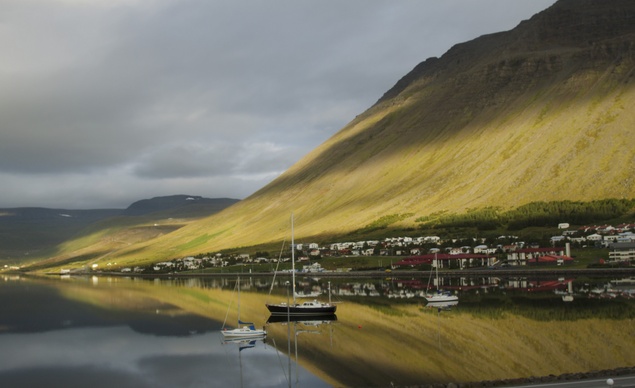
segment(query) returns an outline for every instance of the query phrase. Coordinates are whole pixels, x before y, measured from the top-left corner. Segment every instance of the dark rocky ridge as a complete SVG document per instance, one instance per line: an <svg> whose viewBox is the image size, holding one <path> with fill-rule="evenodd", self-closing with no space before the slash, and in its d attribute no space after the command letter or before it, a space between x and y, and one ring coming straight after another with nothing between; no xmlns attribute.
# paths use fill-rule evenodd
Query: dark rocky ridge
<svg viewBox="0 0 635 388"><path fill-rule="evenodd" d="M463 73L471 75L457 78L458 85L464 84L476 72L486 90L508 84L511 90L518 88L524 89L533 82L544 81L546 76L561 70L566 56L575 56L589 61L575 61L591 68L597 68L597 61L612 63L635 58L634 36L628 36L635 33L635 8L632 1L626 0L607 1L597 0L560 0L548 9L533 16L530 20L522 22L511 31L485 35L468 42L455 45L440 58L430 58L419 64L381 97L377 104L391 100L418 82L432 81L446 73ZM490 61L501 56L508 59Z"/></svg>

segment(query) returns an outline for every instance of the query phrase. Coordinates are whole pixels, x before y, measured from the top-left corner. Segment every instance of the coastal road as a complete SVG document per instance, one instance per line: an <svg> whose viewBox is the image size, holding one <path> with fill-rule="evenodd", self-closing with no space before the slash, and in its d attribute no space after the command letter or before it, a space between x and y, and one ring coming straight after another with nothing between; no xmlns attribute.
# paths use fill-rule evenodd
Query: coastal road
<svg viewBox="0 0 635 388"><path fill-rule="evenodd" d="M508 387L521 388L596 388L602 388L606 387L621 388L627 388L625 387L635 388L635 375L628 375L624 376L611 377L612 384L610 384L609 378L603 378L585 379L573 381L553 382L510 386Z"/></svg>

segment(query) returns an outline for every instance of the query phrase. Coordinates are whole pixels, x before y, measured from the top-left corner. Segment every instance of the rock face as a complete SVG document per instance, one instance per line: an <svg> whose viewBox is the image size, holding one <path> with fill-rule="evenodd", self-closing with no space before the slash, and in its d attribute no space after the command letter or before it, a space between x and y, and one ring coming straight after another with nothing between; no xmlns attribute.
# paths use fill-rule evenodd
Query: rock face
<svg viewBox="0 0 635 388"><path fill-rule="evenodd" d="M548 9L523 22L511 31L482 36L469 42L455 45L441 58L431 58L419 64L382 97L378 103L386 102L397 97L408 88L427 79L431 80L450 75L459 86L472 82L482 85L475 90L496 90L506 86L508 90L520 92L539 82L549 81L550 77L564 70L566 64L575 65L576 69L598 69L611 64L619 66L622 61L632 62L634 57L635 12L631 1L621 0L608 2L596 0L561 0ZM468 76L478 74L476 78Z"/></svg>

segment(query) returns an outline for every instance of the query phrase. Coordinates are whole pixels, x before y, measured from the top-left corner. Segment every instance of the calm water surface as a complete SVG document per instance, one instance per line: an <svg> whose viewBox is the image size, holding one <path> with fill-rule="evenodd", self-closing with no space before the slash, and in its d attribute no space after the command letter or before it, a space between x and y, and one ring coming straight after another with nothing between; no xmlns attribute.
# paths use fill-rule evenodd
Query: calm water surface
<svg viewBox="0 0 635 388"><path fill-rule="evenodd" d="M0 380L3 386L104 387L269 387L384 386L476 381L578 372L635 365L635 279L579 278L527 279L490 277L441 280L443 287L459 294L460 302L455 306L428 307L422 297L428 278L352 279L331 280L332 299L339 304L336 318L292 322L270 322L264 302L287 301L288 289L282 285L286 279L277 280L272 289L270 279L242 276L240 299L235 290L236 278L153 279L95 278L40 279L4 276L0 285ZM268 328L266 341L225 343L219 331L224 327L235 327L240 303L240 318ZM299 293L327 293L328 279L302 278L297 283Z"/></svg>

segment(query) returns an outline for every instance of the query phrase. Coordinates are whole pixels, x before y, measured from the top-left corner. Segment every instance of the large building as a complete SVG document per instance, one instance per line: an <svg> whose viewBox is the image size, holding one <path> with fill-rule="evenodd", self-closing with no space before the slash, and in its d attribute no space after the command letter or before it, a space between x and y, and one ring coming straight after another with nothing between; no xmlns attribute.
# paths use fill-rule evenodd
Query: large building
<svg viewBox="0 0 635 388"><path fill-rule="evenodd" d="M530 264L540 264L555 263L560 264L572 262L570 255L567 248L559 247L551 247L549 248L529 248L512 251L507 254L507 264L514 266L522 266Z"/></svg>
<svg viewBox="0 0 635 388"><path fill-rule="evenodd" d="M427 264L432 266L432 268L438 267L439 269L450 268L464 268L488 266L492 265L496 262L496 258L494 256L479 254L427 254L408 257L394 264L396 266L408 266L413 267L418 265Z"/></svg>
<svg viewBox="0 0 635 388"><path fill-rule="evenodd" d="M609 245L609 262L635 263L635 242L627 242L623 243L613 243Z"/></svg>

